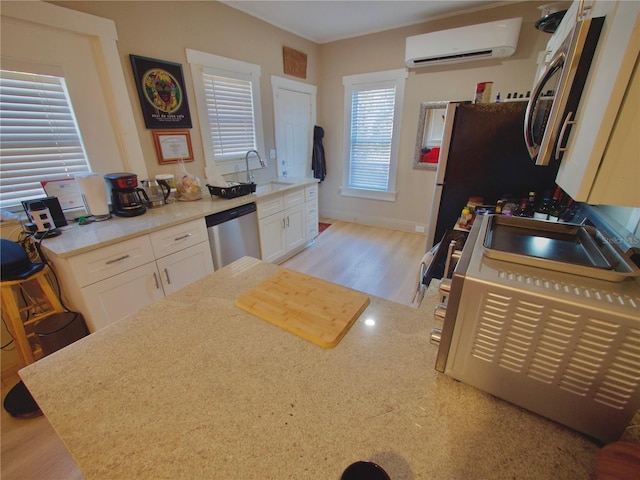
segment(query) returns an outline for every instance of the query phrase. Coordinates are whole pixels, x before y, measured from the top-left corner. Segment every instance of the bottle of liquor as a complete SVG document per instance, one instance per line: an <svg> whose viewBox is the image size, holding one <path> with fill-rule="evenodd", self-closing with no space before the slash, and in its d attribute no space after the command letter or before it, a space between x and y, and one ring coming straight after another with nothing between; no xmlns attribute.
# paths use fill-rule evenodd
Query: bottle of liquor
<svg viewBox="0 0 640 480"><path fill-rule="evenodd" d="M515 215L521 217L526 217L530 218L533 217L534 210L534 206L531 200L532 193L531 191L529 197L522 198L522 199ZM533 196L535 197L535 193Z"/></svg>
<svg viewBox="0 0 640 480"><path fill-rule="evenodd" d="M559 220L562 207L561 199L562 195L562 191L560 187L556 187L555 191L553 195L552 200L549 211L548 220L554 222L558 222Z"/></svg>
<svg viewBox="0 0 640 480"><path fill-rule="evenodd" d="M549 215L550 207L550 198L544 198L537 206L534 211L533 218L540 220L547 220Z"/></svg>
<svg viewBox="0 0 640 480"><path fill-rule="evenodd" d="M535 197L535 192L530 190L528 198L523 198L520 205L518 209L518 216L523 217L532 218L534 213Z"/></svg>
<svg viewBox="0 0 640 480"><path fill-rule="evenodd" d="M570 222L575 214L577 208L577 204L573 202L573 198L569 198L566 205L563 208L560 214L560 222Z"/></svg>
<svg viewBox="0 0 640 480"><path fill-rule="evenodd" d="M541 220L547 220L551 209L551 199L550 192L545 192L543 199L537 204L534 211L533 218Z"/></svg>

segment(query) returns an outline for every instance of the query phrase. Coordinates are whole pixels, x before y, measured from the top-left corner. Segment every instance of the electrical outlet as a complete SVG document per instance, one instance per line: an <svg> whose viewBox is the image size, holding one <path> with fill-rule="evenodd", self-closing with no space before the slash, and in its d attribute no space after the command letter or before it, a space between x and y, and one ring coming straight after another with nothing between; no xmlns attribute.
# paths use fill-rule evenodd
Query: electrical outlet
<svg viewBox="0 0 640 480"><path fill-rule="evenodd" d="M425 231L425 227L423 226L418 225L416 226L415 227L415 232L418 233L424 233Z"/></svg>
<svg viewBox="0 0 640 480"><path fill-rule="evenodd" d="M269 155L271 160L275 160L276 158L276 150L274 149L270 149Z"/></svg>

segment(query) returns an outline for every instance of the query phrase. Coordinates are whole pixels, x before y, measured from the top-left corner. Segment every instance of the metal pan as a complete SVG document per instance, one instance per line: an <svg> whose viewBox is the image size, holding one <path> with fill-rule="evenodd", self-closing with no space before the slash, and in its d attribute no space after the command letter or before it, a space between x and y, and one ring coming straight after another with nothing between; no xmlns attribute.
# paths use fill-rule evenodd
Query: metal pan
<svg viewBox="0 0 640 480"><path fill-rule="evenodd" d="M627 278L640 275L640 271L616 246L608 243L596 228L580 225L548 222L526 218L491 215L489 219L483 246L487 257L510 262L611 281L622 281Z"/></svg>

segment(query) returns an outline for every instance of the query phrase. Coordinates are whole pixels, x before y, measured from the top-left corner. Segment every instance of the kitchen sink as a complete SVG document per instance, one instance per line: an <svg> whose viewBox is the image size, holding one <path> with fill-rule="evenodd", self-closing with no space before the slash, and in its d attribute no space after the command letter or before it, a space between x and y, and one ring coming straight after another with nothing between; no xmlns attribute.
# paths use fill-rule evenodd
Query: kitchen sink
<svg viewBox="0 0 640 480"><path fill-rule="evenodd" d="M281 191L289 187L294 184L292 182L278 181L271 181L264 184L258 185L256 188L256 194L262 194L273 193Z"/></svg>

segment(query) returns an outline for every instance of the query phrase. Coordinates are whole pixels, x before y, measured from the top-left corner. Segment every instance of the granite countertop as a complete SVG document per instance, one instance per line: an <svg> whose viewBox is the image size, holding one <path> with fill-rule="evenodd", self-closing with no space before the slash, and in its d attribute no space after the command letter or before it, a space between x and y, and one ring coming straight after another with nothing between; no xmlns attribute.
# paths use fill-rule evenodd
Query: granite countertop
<svg viewBox="0 0 640 480"><path fill-rule="evenodd" d="M418 309L371 296L371 303L335 348L324 349L237 308L233 300L282 268L246 256L124 320L117 322L21 370L20 375L88 479L339 479L342 471L355 460L371 460L381 465L393 479L589 478L598 446L574 431L458 382L434 370L436 347L428 342L433 308L439 298L433 285Z"/></svg>
<svg viewBox="0 0 640 480"><path fill-rule="evenodd" d="M62 235L45 239L42 244L51 253L61 258L66 258L125 240L156 231L250 203L269 196L284 192L288 190L315 184L319 181L311 178L288 178L279 180L278 188L269 188L259 185L255 193L231 199L210 196L205 186L203 190L203 199L195 201L176 201L158 208L149 209L142 215L131 217L113 217L106 221L90 223L80 226L77 222L61 228Z"/></svg>

